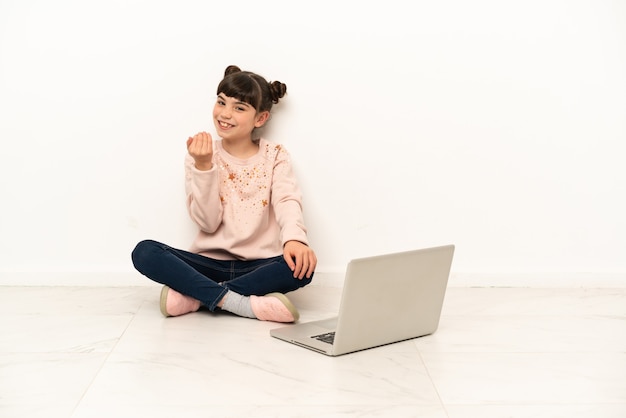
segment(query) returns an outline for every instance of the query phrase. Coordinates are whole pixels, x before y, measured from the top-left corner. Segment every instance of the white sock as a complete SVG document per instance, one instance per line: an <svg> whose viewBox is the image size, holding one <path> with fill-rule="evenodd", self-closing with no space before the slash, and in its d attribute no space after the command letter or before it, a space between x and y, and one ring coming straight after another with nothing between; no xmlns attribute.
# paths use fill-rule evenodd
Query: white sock
<svg viewBox="0 0 626 418"><path fill-rule="evenodd" d="M247 296L243 296L239 294L229 290L227 294L225 295L223 304L221 308L222 309L240 316L245 317L252 318L256 318L252 310L250 299L251 298Z"/></svg>

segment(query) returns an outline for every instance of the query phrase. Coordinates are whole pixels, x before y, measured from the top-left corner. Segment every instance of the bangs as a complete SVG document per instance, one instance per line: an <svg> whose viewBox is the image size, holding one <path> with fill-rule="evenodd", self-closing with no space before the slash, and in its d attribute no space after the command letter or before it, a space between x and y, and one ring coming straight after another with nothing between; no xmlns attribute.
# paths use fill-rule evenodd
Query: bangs
<svg viewBox="0 0 626 418"><path fill-rule="evenodd" d="M262 93L261 88L257 82L249 75L244 72L237 72L226 77L219 83L217 90L217 94L223 94L229 97L233 97L240 101L248 104L258 110L261 103Z"/></svg>

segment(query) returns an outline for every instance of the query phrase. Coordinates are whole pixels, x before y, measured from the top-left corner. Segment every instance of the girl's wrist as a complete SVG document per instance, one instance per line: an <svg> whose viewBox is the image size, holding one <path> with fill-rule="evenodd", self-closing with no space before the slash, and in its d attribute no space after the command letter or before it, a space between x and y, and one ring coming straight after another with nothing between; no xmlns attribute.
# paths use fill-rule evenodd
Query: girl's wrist
<svg viewBox="0 0 626 418"><path fill-rule="evenodd" d="M196 169L197 169L200 171L208 171L212 169L213 165L212 163L204 164L195 163L194 165Z"/></svg>

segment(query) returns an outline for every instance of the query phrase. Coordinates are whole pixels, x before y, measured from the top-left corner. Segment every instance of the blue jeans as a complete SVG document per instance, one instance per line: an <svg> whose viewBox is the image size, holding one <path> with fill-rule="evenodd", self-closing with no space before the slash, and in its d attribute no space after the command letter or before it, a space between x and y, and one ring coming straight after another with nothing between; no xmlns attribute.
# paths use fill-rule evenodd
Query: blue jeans
<svg viewBox="0 0 626 418"><path fill-rule="evenodd" d="M200 301L209 310L214 311L219 302L229 290L245 296L254 295L260 296L273 292L286 293L305 286L311 282L313 277L300 279L294 278L293 274L282 255L266 259L245 261L237 260L216 260L197 254L174 248L153 240L145 240L138 243L132 253L132 260L135 267L139 272L156 282L166 285L179 292Z"/></svg>

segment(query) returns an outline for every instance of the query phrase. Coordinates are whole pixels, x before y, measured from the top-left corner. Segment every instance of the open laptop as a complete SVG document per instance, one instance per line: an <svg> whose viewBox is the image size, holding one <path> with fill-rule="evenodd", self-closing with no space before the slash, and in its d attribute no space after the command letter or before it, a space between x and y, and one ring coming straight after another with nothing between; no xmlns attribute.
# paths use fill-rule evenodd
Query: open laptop
<svg viewBox="0 0 626 418"><path fill-rule="evenodd" d="M347 267L338 316L330 319L299 323L270 330L270 336L331 356L336 356L427 335L433 333L438 327L454 251L454 245L441 246L350 260Z"/></svg>

